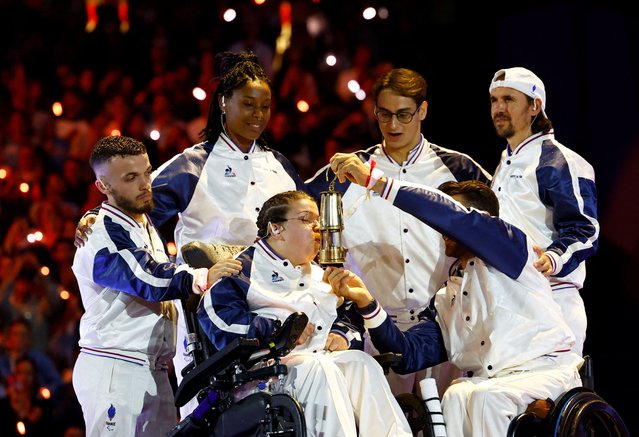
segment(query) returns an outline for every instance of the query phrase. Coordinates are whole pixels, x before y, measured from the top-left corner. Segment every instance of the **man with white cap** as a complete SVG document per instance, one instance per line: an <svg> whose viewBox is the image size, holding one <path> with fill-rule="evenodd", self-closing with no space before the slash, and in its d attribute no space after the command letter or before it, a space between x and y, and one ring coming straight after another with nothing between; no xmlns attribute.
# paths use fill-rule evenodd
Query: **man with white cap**
<svg viewBox="0 0 639 437"><path fill-rule="evenodd" d="M504 220L521 228L533 241L538 258L535 263L537 269L549 278L555 300L560 306L567 322L577 339L573 351L582 355L587 323L584 304L579 292L583 285L586 273L585 260L595 253L598 245L599 225L597 218L597 199L594 169L583 157L556 141L552 124L546 113L546 91L543 83L533 72L521 67L497 70L490 84L491 117L498 136L508 141L492 180L492 186L501 206L500 216Z"/></svg>

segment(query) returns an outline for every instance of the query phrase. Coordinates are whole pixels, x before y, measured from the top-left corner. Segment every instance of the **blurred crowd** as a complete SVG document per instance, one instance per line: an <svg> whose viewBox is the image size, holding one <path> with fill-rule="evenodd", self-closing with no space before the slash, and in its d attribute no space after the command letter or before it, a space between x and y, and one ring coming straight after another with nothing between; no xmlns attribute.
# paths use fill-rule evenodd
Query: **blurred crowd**
<svg viewBox="0 0 639 437"><path fill-rule="evenodd" d="M129 8L130 25L124 33L118 22L117 2L99 1L98 20L89 32L84 21L70 22L69 17L84 17L84 2L0 1L0 14L7 21L0 33L4 42L0 57L0 334L0 435L36 435L44 429L52 436L82 435L82 416L71 386L71 372L77 351L78 325L83 309L71 267L75 250L73 240L76 224L83 213L104 200L95 187L88 160L93 144L102 136L124 134L146 143L154 169L189 146L200 142L199 134L206 123L211 98L216 85L213 58L218 51L254 50L270 75L274 91L271 120L267 129L270 145L288 156L304 179L309 177L337 151L353 151L379 142L369 91L375 79L394 65L391 60L381 58L376 36L333 24L313 2L293 2L293 39L283 55L274 50L279 24L277 3L258 12L249 1L234 23L222 23L218 2L186 2L181 6L157 6L155 2L135 2ZM331 47L339 47L336 66L328 67L324 56ZM192 92L196 86L205 91L207 97L198 101ZM168 241L173 240L170 226L161 230ZM309 17L315 17L315 29L309 25Z"/></svg>

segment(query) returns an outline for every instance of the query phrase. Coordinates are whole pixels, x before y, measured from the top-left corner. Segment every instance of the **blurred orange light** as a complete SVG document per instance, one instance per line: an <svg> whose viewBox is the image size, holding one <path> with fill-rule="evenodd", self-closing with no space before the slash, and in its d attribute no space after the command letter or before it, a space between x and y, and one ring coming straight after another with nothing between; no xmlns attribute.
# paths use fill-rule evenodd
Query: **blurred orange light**
<svg viewBox="0 0 639 437"><path fill-rule="evenodd" d="M40 394L43 399L50 399L51 395L51 393L49 389L45 387L41 387L39 391Z"/></svg>
<svg viewBox="0 0 639 437"><path fill-rule="evenodd" d="M16 424L16 429L19 435L25 435L26 433L26 427L24 423L25 422L19 421Z"/></svg>
<svg viewBox="0 0 639 437"><path fill-rule="evenodd" d="M254 2L256 5L260 5L264 4L266 0L254 0Z"/></svg>
<svg viewBox="0 0 639 437"><path fill-rule="evenodd" d="M114 129L110 132L110 136L121 136L121 131L118 129Z"/></svg>
<svg viewBox="0 0 639 437"><path fill-rule="evenodd" d="M304 113L308 112L310 108L309 104L305 101L303 100L299 100L296 106L299 111L303 113Z"/></svg>
<svg viewBox="0 0 639 437"><path fill-rule="evenodd" d="M49 267L46 266L42 266L40 269L40 271L41 275L46 276L48 276L50 274L50 270Z"/></svg>
<svg viewBox="0 0 639 437"><path fill-rule="evenodd" d="M55 116L61 116L63 112L63 108L61 103L59 102L54 102L52 106L52 111Z"/></svg>
<svg viewBox="0 0 639 437"><path fill-rule="evenodd" d="M0 169L0 179L4 179L7 178L8 174L7 170L5 169Z"/></svg>
<svg viewBox="0 0 639 437"><path fill-rule="evenodd" d="M28 193L30 189L29 184L24 182L19 185L19 190L23 193Z"/></svg>
<svg viewBox="0 0 639 437"><path fill-rule="evenodd" d="M176 245L174 242L169 242L167 243L167 247L169 254L169 255L174 256L177 254L177 250Z"/></svg>
<svg viewBox="0 0 639 437"><path fill-rule="evenodd" d="M65 290L61 290L59 294L59 297L63 300L67 300L70 298L70 294L69 291Z"/></svg>

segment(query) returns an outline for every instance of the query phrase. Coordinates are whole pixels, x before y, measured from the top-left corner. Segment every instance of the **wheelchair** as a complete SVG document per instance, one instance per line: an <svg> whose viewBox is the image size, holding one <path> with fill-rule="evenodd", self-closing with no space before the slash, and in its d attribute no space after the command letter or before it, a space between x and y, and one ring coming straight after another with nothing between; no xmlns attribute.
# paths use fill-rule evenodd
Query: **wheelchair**
<svg viewBox="0 0 639 437"><path fill-rule="evenodd" d="M529 405L526 411L513 419L508 430L507 437L594 437L598 436L617 437L630 437L630 434L618 412L594 391L594 376L592 358L586 354L584 363L580 370L583 386L568 390L555 400L548 399L535 401ZM422 399L414 393L403 393L395 396L407 418L414 436L433 437L438 435L435 430L436 425L445 425L441 412L429 412L425 405L429 399ZM386 353L375 357L386 372L401 361L401 354Z"/></svg>
<svg viewBox="0 0 639 437"><path fill-rule="evenodd" d="M175 394L175 405L180 408L196 395L199 403L195 410L171 430L170 436L290 436L306 436L306 430L302 408L297 401L287 394L278 391L277 385L287 373L287 366L280 363L279 358L289 353L294 347L308 320L304 313L292 313L282 325L275 339L266 350L257 339L238 338L186 373ZM255 386L254 392L239 400L238 395L243 393L240 387L255 381L260 381ZM257 363L270 363L262 367L254 368ZM268 386L264 380L273 380Z"/></svg>
<svg viewBox="0 0 639 437"><path fill-rule="evenodd" d="M513 419L508 430L507 437L589 437L598 436L621 437L629 437L630 433L617 411L594 391L594 376L592 358L586 354L580 373L582 380L582 387L576 387L564 393L556 400L538 400L530 404L527 410Z"/></svg>
<svg viewBox="0 0 639 437"><path fill-rule="evenodd" d="M306 437L306 430L303 410L298 401L282 390L283 380L289 369L279 360L293 349L308 320L304 313L293 313L280 326L273 341L266 348L256 339L238 338L217 352L206 336L201 333L195 311L200 296L196 296L191 300L182 302L187 321L188 340L187 351L194 359L182 372L183 378L175 393L175 404L178 408L183 406L195 396L199 404L190 415L184 418L167 434L171 437L229 437L260 436ZM194 253L183 250L183 255L187 263L194 267L210 267L217 260L212 254L190 247ZM226 252L234 249L226 247Z"/></svg>

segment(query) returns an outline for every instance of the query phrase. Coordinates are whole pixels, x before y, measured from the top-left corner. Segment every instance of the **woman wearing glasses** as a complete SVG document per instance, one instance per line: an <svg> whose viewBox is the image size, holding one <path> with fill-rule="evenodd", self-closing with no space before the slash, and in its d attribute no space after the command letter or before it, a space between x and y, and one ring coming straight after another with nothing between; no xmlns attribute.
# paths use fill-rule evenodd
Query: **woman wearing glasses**
<svg viewBox="0 0 639 437"><path fill-rule="evenodd" d="M403 331L417 323L419 313L427 307L431 299L447 278L451 260L445 257L443 242L439 234L412 216L390 206L375 193L369 196L366 188L347 182L335 185L335 190L343 193L343 205L345 224L343 238L348 251L345 267L361 277L372 294L382 305ZM398 67L379 77L374 86L375 114L383 139L381 144L350 154L336 154L332 161L336 163L361 160L398 180L436 186L447 181L476 179L487 182L491 177L479 164L464 154L432 144L421 134L421 124L427 114L428 104L426 100L427 82L418 72ZM307 182L308 189L316 196L327 188L334 175L328 165ZM389 378L394 394L413 391L416 374L399 376L391 372ZM432 370L432 376L438 380L440 394L456 374L451 375L449 366L443 365ZM366 342L367 351L377 352ZM423 375L417 375L417 381L423 379Z"/></svg>
<svg viewBox="0 0 639 437"><path fill-rule="evenodd" d="M316 201L308 194L297 190L276 194L264 203L257 218L259 240L235 258L242 263L241 274L222 278L203 299L197 314L200 324L216 347L220 349L238 337L257 338L267 344L279 322L283 322L292 312L304 312L310 321L297 343L297 347L282 360L289 368L285 383L285 391L294 392L294 397L302 404L309 436L412 436L410 428L383 375L382 369L372 357L361 350L361 334L337 311L341 301L323 281L323 269L313 261L320 248L319 215Z"/></svg>

